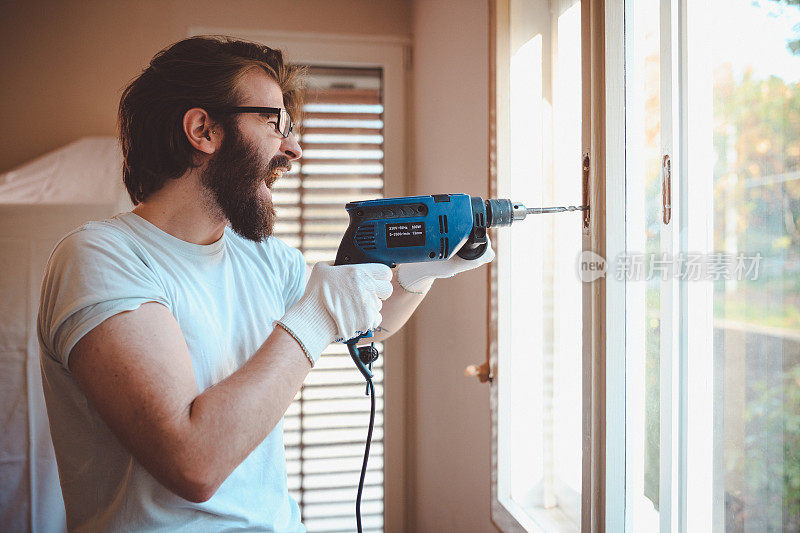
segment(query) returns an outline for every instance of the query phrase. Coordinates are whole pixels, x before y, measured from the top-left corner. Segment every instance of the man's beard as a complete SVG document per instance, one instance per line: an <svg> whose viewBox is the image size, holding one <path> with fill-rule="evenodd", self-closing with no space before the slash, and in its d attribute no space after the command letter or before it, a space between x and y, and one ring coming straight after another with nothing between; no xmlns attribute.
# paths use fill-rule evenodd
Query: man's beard
<svg viewBox="0 0 800 533"><path fill-rule="evenodd" d="M219 151L209 162L201 177L201 183L209 194L208 202L218 216L226 218L235 232L244 238L256 242L260 242L272 234L276 217L276 213L271 200L263 201L259 198L258 191L261 184L275 168L289 167L289 158L282 154L275 155L268 163L264 163L263 159L254 146L243 138L234 122L225 129L225 137Z"/></svg>

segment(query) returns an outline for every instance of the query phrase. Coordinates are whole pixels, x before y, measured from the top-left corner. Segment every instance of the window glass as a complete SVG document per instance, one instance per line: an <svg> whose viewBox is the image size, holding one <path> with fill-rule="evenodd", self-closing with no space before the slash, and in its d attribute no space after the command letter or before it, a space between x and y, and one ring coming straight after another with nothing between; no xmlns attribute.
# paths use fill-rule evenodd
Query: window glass
<svg viewBox="0 0 800 533"><path fill-rule="evenodd" d="M626 505L635 530L652 530L658 528L660 437L660 394L659 371L661 357L662 291L668 290L669 272L661 270L668 248L662 246L662 175L660 17L660 0L637 0L626 4L626 91L625 165L626 170L626 251L623 257L611 258L615 276L626 282L626 411L625 416L626 438Z"/></svg>
<svg viewBox="0 0 800 533"><path fill-rule="evenodd" d="M581 248L582 212L569 212L556 214L532 215L508 229L498 231L498 365L497 397L498 451L498 499L516 521L528 530L579 530L582 465L581 414L582 403L581 284L577 269ZM580 3L572 1L512 1L509 68L510 96L509 174L498 176L498 195L532 207L579 204L581 199L581 34Z"/></svg>
<svg viewBox="0 0 800 533"><path fill-rule="evenodd" d="M716 474L724 489L724 531L800 531L800 25L800 4L790 1L712 0L709 4L714 23L708 43L713 53L713 214L714 269L713 336L715 367L719 373L715 398L722 448Z"/></svg>

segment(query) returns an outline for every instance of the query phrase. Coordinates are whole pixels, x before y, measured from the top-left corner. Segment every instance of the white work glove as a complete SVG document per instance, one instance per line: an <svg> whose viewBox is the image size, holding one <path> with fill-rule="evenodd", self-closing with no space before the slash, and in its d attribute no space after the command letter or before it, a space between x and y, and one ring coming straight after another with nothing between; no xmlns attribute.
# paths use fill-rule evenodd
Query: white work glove
<svg viewBox="0 0 800 533"><path fill-rule="evenodd" d="M313 366L319 358L322 352L330 343L348 340L378 327L382 320L380 312L383 300L392 294L392 270L385 265L377 263L333 266L323 262L316 263L308 280L305 292L299 301L287 311L277 323L293 336L303 349Z"/></svg>
<svg viewBox="0 0 800 533"><path fill-rule="evenodd" d="M455 254L446 261L437 261L414 263L405 263L397 266L397 280L399 285L409 292L423 294L427 293L435 279L451 277L459 273L479 267L492 261L496 257L487 234L487 247L483 254L476 259L468 260L462 258Z"/></svg>

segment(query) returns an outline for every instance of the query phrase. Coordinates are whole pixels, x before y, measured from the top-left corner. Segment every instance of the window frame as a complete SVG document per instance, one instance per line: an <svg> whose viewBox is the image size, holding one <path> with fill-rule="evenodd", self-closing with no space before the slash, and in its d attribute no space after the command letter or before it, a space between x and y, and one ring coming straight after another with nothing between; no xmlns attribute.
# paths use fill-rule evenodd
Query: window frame
<svg viewBox="0 0 800 533"><path fill-rule="evenodd" d="M659 530L664 531L709 531L723 528L722 488L714 475L714 449L720 435L714 429L714 439L707 438L707 429L714 426L714 383L705 382L714 372L712 337L708 333L713 327L713 286L673 278L661 283ZM671 221L660 226L662 251L672 254L687 252L709 253L713 248L710 202L713 197L710 181L689 185L692 176L711 176L707 158L700 154L710 151L711 80L706 49L693 43L702 30L708 0L693 1L691 9L687 0L660 0L660 32L661 156L671 157ZM606 128L606 222L609 259L625 252L625 65L627 57L625 34L630 32L631 0L606 0L605 7ZM628 493L626 462L626 367L625 320L611 324L607 331L609 363L606 369L606 442L605 525L608 530L634 531L634 496ZM608 278L607 316L626 316L625 282ZM696 95L704 93L709 101L704 101ZM666 169L662 167L662 188Z"/></svg>
<svg viewBox="0 0 800 533"><path fill-rule="evenodd" d="M204 35L232 35L282 49L289 61L325 67L381 68L383 73L384 139L384 189L387 197L406 196L409 190L408 176L409 116L406 112L408 101L408 73L410 69L410 39L402 37L329 34L297 32L276 32L220 27L194 26L189 28L189 36ZM406 475L407 434L405 421L407 410L407 372L406 357L384 357L384 529L392 531L404 531L407 521L404 501L408 501ZM404 328L384 342L384 353L406 354L408 343L408 329Z"/></svg>
<svg viewBox="0 0 800 533"><path fill-rule="evenodd" d="M584 283L582 289L582 429L582 477L580 523L581 531L596 530L603 521L603 425L605 345L604 305L606 282L601 278L593 283ZM603 2L582 0L581 10L582 148L584 159L582 199L590 205L599 205L604 196L603 144L606 132L602 129L604 115L603 86L604 81L603 44ZM509 174L510 146L510 114L509 105L510 83L510 0L490 0L489 11L489 196L498 196L498 176ZM498 379L491 382L490 400L492 433L491 438L491 518L496 527L504 532L526 531L526 527L516 519L503 498L498 478L499 416L499 396ZM489 265L488 304L488 360L492 376L498 376L499 345L498 306L499 265L497 260ZM587 214L582 230L582 251L590 250L605 256L605 214L598 210ZM499 234L495 242L499 255L509 244L507 235ZM550 521L548 517L542 516L545 523Z"/></svg>
<svg viewBox="0 0 800 533"><path fill-rule="evenodd" d="M721 406L714 403L715 390L723 386L713 355L713 285L673 279L661 283L659 531L713 531L725 529L724 486L717 472L724 471L721 454L713 452L722 448ZM671 221L661 225L662 253L713 253L712 210L708 209L713 197L709 157L712 146L712 80L708 47L703 44L703 29L712 23L708 0L659 0L661 132L661 156L671 157ZM626 410L631 408L631 398L626 397L628 348L626 344L626 282L608 274L605 279L583 284L583 474L581 530L634 531L635 519L630 477ZM581 1L583 67L583 148L590 162L584 193L592 208L588 227L584 228L584 250L593 250L609 262L626 252L626 60L626 32L631 32L631 0ZM497 175L508 171L508 71L509 0L490 1L490 194L497 195ZM492 386L492 520L501 531L525 531L497 497L498 396L496 381ZM497 330L497 265L490 266L489 309L489 360L496 375L498 366ZM505 242L498 238L498 253Z"/></svg>

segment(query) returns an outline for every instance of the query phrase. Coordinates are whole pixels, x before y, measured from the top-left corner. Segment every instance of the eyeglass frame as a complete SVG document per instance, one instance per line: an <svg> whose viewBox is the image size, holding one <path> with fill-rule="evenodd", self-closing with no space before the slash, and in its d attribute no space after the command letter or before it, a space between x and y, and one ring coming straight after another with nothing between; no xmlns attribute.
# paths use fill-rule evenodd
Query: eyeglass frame
<svg viewBox="0 0 800 533"><path fill-rule="evenodd" d="M287 138L292 133L294 124L291 117L286 109L282 108L272 107L246 106L231 106L233 107L211 108L208 110L213 113L242 113L265 114L277 115L278 119L276 130L283 138ZM285 133L282 126L288 119L288 127Z"/></svg>

